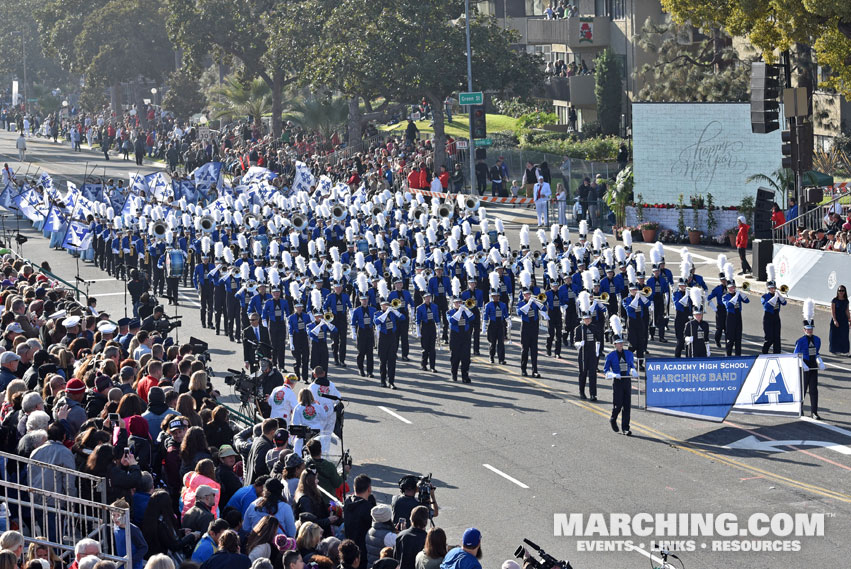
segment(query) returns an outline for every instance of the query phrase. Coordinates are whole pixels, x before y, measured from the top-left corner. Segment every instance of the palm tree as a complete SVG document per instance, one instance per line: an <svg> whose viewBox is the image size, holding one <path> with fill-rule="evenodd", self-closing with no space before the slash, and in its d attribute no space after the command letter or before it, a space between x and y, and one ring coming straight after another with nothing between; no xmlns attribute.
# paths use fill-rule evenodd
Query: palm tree
<svg viewBox="0 0 851 569"><path fill-rule="evenodd" d="M349 109L346 99L339 97L309 97L302 100L297 100L290 105L289 112L283 117L285 121L289 120L308 131L317 132L326 140L330 139L334 132L347 121Z"/></svg>
<svg viewBox="0 0 851 569"><path fill-rule="evenodd" d="M795 181L794 172L790 169L784 168L780 168L770 176L763 174L755 174L750 176L746 179L746 183L759 182L767 185L774 191L782 196L781 208L788 204L787 197L790 192L795 192ZM815 178L811 172L806 172L803 177L802 184L807 185L811 185L815 184Z"/></svg>
<svg viewBox="0 0 851 569"><path fill-rule="evenodd" d="M256 126L260 126L262 116L271 112L271 91L266 82L261 79L257 78L247 83L241 82L234 74L225 78L224 83L215 86L210 89L210 102L211 114L213 118L234 117L248 116L252 117Z"/></svg>

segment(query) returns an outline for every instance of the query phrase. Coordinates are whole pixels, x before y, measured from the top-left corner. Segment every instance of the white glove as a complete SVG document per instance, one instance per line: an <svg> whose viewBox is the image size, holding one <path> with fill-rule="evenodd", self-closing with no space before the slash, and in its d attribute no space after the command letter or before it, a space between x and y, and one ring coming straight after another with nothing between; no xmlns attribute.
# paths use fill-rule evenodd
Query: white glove
<svg viewBox="0 0 851 569"><path fill-rule="evenodd" d="M768 302L775 308L779 299L779 298L776 292L775 294Z"/></svg>
<svg viewBox="0 0 851 569"><path fill-rule="evenodd" d="M640 295L636 294L630 304L630 308L631 307L634 309L638 307L639 300L639 296Z"/></svg>
<svg viewBox="0 0 851 569"><path fill-rule="evenodd" d="M638 378L639 374L637 369L633 367L630 371L631 376L635 378Z"/></svg>
<svg viewBox="0 0 851 569"><path fill-rule="evenodd" d="M711 356L711 352L709 344L707 343L706 345L707 357L709 357Z"/></svg>
<svg viewBox="0 0 851 569"><path fill-rule="evenodd" d="M818 368L823 371L824 369L825 371L826 367L821 357L822 356L817 356Z"/></svg>
<svg viewBox="0 0 851 569"><path fill-rule="evenodd" d="M689 300L689 296L687 295L683 295L683 297L679 300L677 302L684 307L688 305Z"/></svg>
<svg viewBox="0 0 851 569"><path fill-rule="evenodd" d="M288 343L289 350L292 351L290 352L294 351L294 346L293 341L291 336Z"/></svg>
<svg viewBox="0 0 851 569"><path fill-rule="evenodd" d="M810 371L810 369L808 365L804 362L802 360L802 365L803 371Z"/></svg>
<svg viewBox="0 0 851 569"><path fill-rule="evenodd" d="M602 344L599 342L595 342L595 350L597 355L600 356L602 352Z"/></svg>
<svg viewBox="0 0 851 569"><path fill-rule="evenodd" d="M473 313L468 308L464 307L463 309L464 313L468 318L473 316Z"/></svg>
<svg viewBox="0 0 851 569"><path fill-rule="evenodd" d="M583 341L578 341L580 342L575 342L574 345L577 350L581 349L584 345L585 342Z"/></svg>
<svg viewBox="0 0 851 569"><path fill-rule="evenodd" d="M416 338L420 338L421 336L420 327L418 323L415 328L415 336Z"/></svg>
<svg viewBox="0 0 851 569"><path fill-rule="evenodd" d="M689 336L685 337L685 344L689 345L692 344L693 340L694 340L693 336Z"/></svg>
<svg viewBox="0 0 851 569"><path fill-rule="evenodd" d="M614 379L618 377L614 372L610 371L608 372L606 372L605 377L608 379Z"/></svg>
<svg viewBox="0 0 851 569"><path fill-rule="evenodd" d="M528 314L528 312L531 306L531 302L530 302L519 308L520 311L525 314Z"/></svg>
<svg viewBox="0 0 851 569"><path fill-rule="evenodd" d="M542 320L549 320L549 316L548 316L547 312L543 311L539 311L540 316Z"/></svg>
<svg viewBox="0 0 851 569"><path fill-rule="evenodd" d="M352 326L354 327L351 327L351 337L354 341L356 338L356 327Z"/></svg>
<svg viewBox="0 0 851 569"><path fill-rule="evenodd" d="M712 309L715 312L717 312L717 308L714 299L710 299L708 302L708 304Z"/></svg>

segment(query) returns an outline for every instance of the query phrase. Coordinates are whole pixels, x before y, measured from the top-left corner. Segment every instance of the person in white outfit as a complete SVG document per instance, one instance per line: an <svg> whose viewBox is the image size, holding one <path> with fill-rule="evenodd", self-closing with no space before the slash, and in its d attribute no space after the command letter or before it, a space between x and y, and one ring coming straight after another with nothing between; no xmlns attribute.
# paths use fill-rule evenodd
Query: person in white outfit
<svg viewBox="0 0 851 569"><path fill-rule="evenodd" d="M533 189L534 202L536 207L537 221L538 228L540 227L548 225L548 203L551 196L551 189L549 184L545 182L543 176L539 175Z"/></svg>
<svg viewBox="0 0 851 569"><path fill-rule="evenodd" d="M19 159L23 163L26 159L26 153L27 147L24 132L21 132L18 139L17 138L16 147L18 151Z"/></svg>

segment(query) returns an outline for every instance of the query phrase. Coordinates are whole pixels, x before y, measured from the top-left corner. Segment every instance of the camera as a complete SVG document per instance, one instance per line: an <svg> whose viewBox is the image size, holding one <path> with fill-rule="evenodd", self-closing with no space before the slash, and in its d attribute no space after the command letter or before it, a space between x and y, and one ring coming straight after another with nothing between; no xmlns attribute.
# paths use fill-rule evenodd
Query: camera
<svg viewBox="0 0 851 569"><path fill-rule="evenodd" d="M224 377L225 384L231 386L239 394L241 403L245 404L250 402L260 395L259 386L255 379L244 372L231 369L227 369L233 375L228 375Z"/></svg>
<svg viewBox="0 0 851 569"><path fill-rule="evenodd" d="M319 435L320 431L319 429L315 429L304 425L290 425L288 428L289 434L297 438L300 438L306 441L314 437Z"/></svg>
<svg viewBox="0 0 851 569"><path fill-rule="evenodd" d="M432 475L430 472L427 476L420 477L417 483L417 500L421 505L430 506L432 502L432 492L434 487L431 481Z"/></svg>
<svg viewBox="0 0 851 569"><path fill-rule="evenodd" d="M536 544L525 538L524 537L523 542L534 550L540 556L541 560L536 559L532 556L526 557L526 551L523 545L518 546L514 553L515 558L523 560L524 564L524 569L527 565L533 569L572 569L571 565L568 561L558 560L548 554Z"/></svg>
<svg viewBox="0 0 851 569"><path fill-rule="evenodd" d="M156 331L164 335L166 335L176 328L181 326L182 322L178 319L169 319L165 318L156 320L153 322L155 331Z"/></svg>

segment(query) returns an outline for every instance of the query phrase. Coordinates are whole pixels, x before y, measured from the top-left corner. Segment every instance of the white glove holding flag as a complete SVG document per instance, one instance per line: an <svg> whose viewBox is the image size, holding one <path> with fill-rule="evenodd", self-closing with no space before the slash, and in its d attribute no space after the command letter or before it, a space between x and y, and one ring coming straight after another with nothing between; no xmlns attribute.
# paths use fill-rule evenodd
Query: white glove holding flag
<svg viewBox="0 0 851 569"><path fill-rule="evenodd" d="M692 344L693 340L694 340L693 336L689 336L685 337L685 344L688 345Z"/></svg>
<svg viewBox="0 0 851 569"><path fill-rule="evenodd" d="M356 327L352 326L354 327L351 327L351 338L354 340L356 340Z"/></svg>
<svg viewBox="0 0 851 569"><path fill-rule="evenodd" d="M638 378L639 376L638 370L634 367L632 367L630 372L632 377L634 378Z"/></svg>
<svg viewBox="0 0 851 569"><path fill-rule="evenodd" d="M575 342L574 345L577 350L581 349L584 345L585 342L583 341L578 341L580 342Z"/></svg>
<svg viewBox="0 0 851 569"><path fill-rule="evenodd" d="M822 356L817 356L818 368L818 369L823 371L824 369L825 371L826 367L821 357Z"/></svg>

